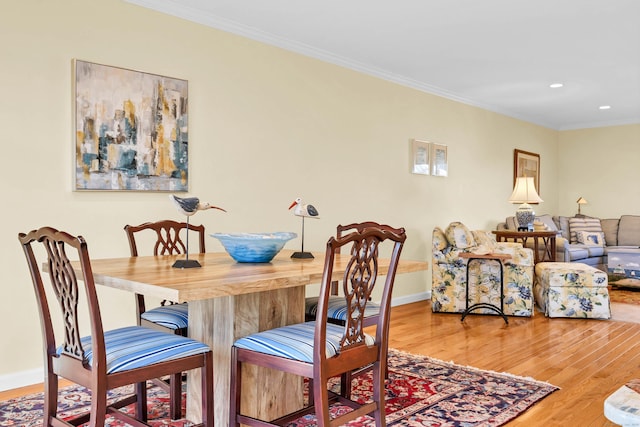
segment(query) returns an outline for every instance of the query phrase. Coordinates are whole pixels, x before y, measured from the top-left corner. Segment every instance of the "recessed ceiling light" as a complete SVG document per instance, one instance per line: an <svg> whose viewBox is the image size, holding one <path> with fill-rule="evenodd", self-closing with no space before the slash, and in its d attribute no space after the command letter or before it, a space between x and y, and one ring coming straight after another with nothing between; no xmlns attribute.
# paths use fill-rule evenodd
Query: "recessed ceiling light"
<svg viewBox="0 0 640 427"><path fill-rule="evenodd" d="M611 106L609 105L603 105L598 108L601 110L606 110L611 109Z"/></svg>
<svg viewBox="0 0 640 427"><path fill-rule="evenodd" d="M554 83L549 85L550 88L560 88L564 86L562 83Z"/></svg>

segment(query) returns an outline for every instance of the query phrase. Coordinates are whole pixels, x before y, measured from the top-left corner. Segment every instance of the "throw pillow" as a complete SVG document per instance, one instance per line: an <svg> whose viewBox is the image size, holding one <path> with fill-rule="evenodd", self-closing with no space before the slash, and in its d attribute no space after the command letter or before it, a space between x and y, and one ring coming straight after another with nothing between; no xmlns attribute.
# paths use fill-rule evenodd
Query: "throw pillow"
<svg viewBox="0 0 640 427"><path fill-rule="evenodd" d="M493 234L484 230L475 230L471 232L477 245L482 246L489 249L489 253L496 247L497 243ZM479 252L474 252L477 253Z"/></svg>
<svg viewBox="0 0 640 427"><path fill-rule="evenodd" d="M605 238L603 232L597 232L579 231L576 233L577 237L578 243L591 246L605 246Z"/></svg>
<svg viewBox="0 0 640 427"><path fill-rule="evenodd" d="M448 246L448 242L446 238L445 234L440 227L435 227L433 231L432 238L432 243L434 251L442 251Z"/></svg>
<svg viewBox="0 0 640 427"><path fill-rule="evenodd" d="M558 216L557 218L556 216L554 222L558 224L558 227L561 232L562 237L568 240L570 240L570 236L569 221L570 217L562 216Z"/></svg>
<svg viewBox="0 0 640 427"><path fill-rule="evenodd" d="M569 219L570 243L579 243L577 237L577 232L581 231L596 232L602 232L601 224L599 219L595 218L581 218L571 217Z"/></svg>
<svg viewBox="0 0 640 427"><path fill-rule="evenodd" d="M460 222L453 222L446 228L445 234L449 243L453 246L460 249L470 248L476 246L476 243L472 234L466 226Z"/></svg>

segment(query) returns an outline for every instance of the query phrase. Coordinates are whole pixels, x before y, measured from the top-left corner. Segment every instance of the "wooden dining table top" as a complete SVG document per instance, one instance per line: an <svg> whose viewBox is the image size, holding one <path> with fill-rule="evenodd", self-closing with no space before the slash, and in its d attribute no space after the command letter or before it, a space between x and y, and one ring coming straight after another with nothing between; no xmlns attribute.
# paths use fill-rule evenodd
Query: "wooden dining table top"
<svg viewBox="0 0 640 427"><path fill-rule="evenodd" d="M291 250L282 250L270 263L238 263L225 252L212 252L201 254L189 254L189 259L198 260L202 267L182 269L171 267L177 259L184 259L185 255L145 256L103 259L91 259L91 266L96 283L114 288L175 301L193 301L233 295L239 295L311 284L321 282L324 266L324 253L313 253L314 259L291 259ZM425 261L414 261L401 259L398 265L397 273L407 273L427 270L429 264ZM347 254L336 254L334 265L334 274L338 275L344 271L351 257ZM388 271L389 259L378 258L379 275L385 275ZM75 263L76 273L79 273L79 264Z"/></svg>

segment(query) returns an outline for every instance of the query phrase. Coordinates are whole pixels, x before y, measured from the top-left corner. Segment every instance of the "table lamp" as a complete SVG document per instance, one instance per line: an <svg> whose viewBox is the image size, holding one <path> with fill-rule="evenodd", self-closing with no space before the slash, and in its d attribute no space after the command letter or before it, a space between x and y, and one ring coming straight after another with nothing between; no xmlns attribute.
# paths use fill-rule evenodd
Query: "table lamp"
<svg viewBox="0 0 640 427"><path fill-rule="evenodd" d="M515 204L518 203L522 204L518 208L515 215L518 223L518 231L533 231L533 222L535 218L535 213L532 207L529 203L539 203L544 201L539 196L536 190L533 177L517 177L513 192L508 201Z"/></svg>
<svg viewBox="0 0 640 427"><path fill-rule="evenodd" d="M588 202L587 200L582 197L581 197L577 200L578 208L578 215L582 214L581 213L581 205L583 204L587 204Z"/></svg>

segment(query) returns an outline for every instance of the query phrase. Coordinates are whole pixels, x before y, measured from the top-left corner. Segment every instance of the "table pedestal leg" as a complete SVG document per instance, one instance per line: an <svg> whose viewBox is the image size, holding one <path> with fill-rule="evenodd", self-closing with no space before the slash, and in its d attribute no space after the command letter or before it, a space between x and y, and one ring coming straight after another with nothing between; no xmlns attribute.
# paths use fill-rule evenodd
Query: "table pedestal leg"
<svg viewBox="0 0 640 427"><path fill-rule="evenodd" d="M304 321L304 286L289 288L264 292L189 302L189 336L207 344L212 348L214 356L214 392L215 426L228 426L229 412L229 396L231 346L236 339L252 333ZM243 368L243 399L241 406L243 413L263 419L270 420L302 407L303 386L301 377L246 365ZM193 371L188 374L187 387L187 419L196 423L201 421L201 393L199 372Z"/></svg>

